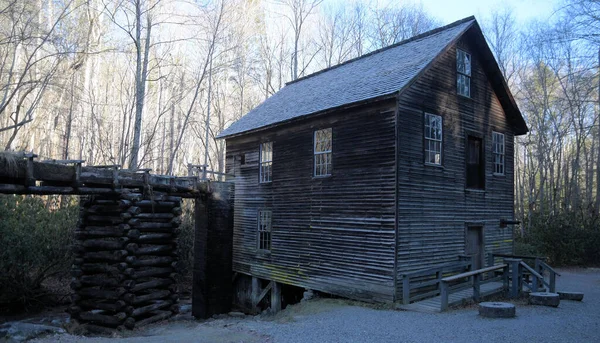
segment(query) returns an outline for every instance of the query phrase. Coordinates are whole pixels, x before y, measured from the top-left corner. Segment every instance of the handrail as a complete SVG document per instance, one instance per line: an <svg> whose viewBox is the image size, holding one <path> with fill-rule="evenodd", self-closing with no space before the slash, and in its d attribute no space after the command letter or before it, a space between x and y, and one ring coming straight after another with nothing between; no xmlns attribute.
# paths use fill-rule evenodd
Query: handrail
<svg viewBox="0 0 600 343"><path fill-rule="evenodd" d="M500 265L495 265L493 266L480 269L459 274L449 277L443 278L442 281L446 282L450 282L458 280L464 278L493 271L504 267L508 265L506 264L498 264Z"/></svg>
<svg viewBox="0 0 600 343"><path fill-rule="evenodd" d="M414 278L429 276L434 278L425 282L421 282L421 287L427 286L435 287L436 288L429 293L434 296L440 293L440 284L443 274L445 271L458 269L463 270L471 267L471 263L467 261L458 261L456 262L451 262L438 265L437 266L412 272L402 274L402 301L406 306L415 298L411 299L411 279ZM419 287L412 287L415 288L421 288Z"/></svg>
<svg viewBox="0 0 600 343"><path fill-rule="evenodd" d="M525 263L521 261L519 264L526 269L536 278L532 282L532 288L527 285L525 285L533 291L533 292L537 292L537 282L540 281L549 288L551 288L550 284L546 281L542 275L535 271L535 270Z"/></svg>
<svg viewBox="0 0 600 343"><path fill-rule="evenodd" d="M538 259L542 261L544 261L548 258L545 257L535 256L522 255L504 254L498 254L494 253L490 255L492 255L497 257L510 258L528 259L533 260Z"/></svg>
<svg viewBox="0 0 600 343"><path fill-rule="evenodd" d="M549 274L549 283L548 287L550 292L555 292L556 290L556 275L560 276L561 275L557 272L550 266L546 263L542 261L539 261L538 265L543 276L543 271L544 269L548 270Z"/></svg>
<svg viewBox="0 0 600 343"><path fill-rule="evenodd" d="M481 276L486 273L501 269L503 270L503 287L506 291L508 287L508 264L504 263L476 270L455 275L450 277L442 278L440 281L441 290L440 294L441 300L441 311L448 310L450 290L449 283L463 278L472 278L473 286L473 298L477 301L479 300L481 292L480 288L482 283Z"/></svg>
<svg viewBox="0 0 600 343"><path fill-rule="evenodd" d="M450 268L466 267L470 265L472 263L465 261L459 261L457 262L451 262L438 265L438 266L425 269L423 269L411 272L402 274L403 277L413 277L426 275L435 273L436 272L443 269Z"/></svg>
<svg viewBox="0 0 600 343"><path fill-rule="evenodd" d="M543 279L543 276L537 272L535 270L525 263L521 261L520 264L520 265L524 267L534 276L540 279Z"/></svg>
<svg viewBox="0 0 600 343"><path fill-rule="evenodd" d="M559 273L549 265L546 263L542 261L540 263L543 268L546 269L551 272L559 276L561 276L561 274Z"/></svg>

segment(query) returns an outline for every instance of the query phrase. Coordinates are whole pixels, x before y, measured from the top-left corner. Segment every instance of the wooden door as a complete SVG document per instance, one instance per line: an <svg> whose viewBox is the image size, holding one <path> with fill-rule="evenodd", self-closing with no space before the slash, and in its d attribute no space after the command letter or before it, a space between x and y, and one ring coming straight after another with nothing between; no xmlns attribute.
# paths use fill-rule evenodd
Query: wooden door
<svg viewBox="0 0 600 343"><path fill-rule="evenodd" d="M484 251L483 236L483 226L468 226L467 229L466 237L465 254L471 257L473 262L472 269L479 269L483 268Z"/></svg>
<svg viewBox="0 0 600 343"><path fill-rule="evenodd" d="M483 189L485 188L485 172L483 150L483 142L481 138L472 136L468 136L466 154L466 188Z"/></svg>

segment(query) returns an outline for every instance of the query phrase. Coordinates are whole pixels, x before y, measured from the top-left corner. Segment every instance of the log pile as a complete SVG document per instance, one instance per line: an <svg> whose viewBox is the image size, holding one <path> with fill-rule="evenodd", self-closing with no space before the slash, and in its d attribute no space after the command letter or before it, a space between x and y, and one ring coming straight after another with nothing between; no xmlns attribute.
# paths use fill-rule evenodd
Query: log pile
<svg viewBox="0 0 600 343"><path fill-rule="evenodd" d="M75 293L70 311L72 318L99 332L104 328L125 328L130 329L168 318L178 311L178 296L177 292L178 266L176 239L181 221L181 198L163 195L160 199L128 194L118 197L94 196L82 200L80 218L75 234L77 239L74 249L75 257L72 272L73 279L71 285Z"/></svg>

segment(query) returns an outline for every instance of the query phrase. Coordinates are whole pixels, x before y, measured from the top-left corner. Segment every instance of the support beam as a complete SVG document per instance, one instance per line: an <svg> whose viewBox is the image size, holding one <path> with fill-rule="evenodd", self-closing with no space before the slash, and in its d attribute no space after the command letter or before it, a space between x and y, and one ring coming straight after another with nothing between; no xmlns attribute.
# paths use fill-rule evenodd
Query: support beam
<svg viewBox="0 0 600 343"><path fill-rule="evenodd" d="M281 300L282 300L281 284L274 281L271 282L272 285L271 294L271 312L274 313L278 313L282 308Z"/></svg>
<svg viewBox="0 0 600 343"><path fill-rule="evenodd" d="M252 311L256 313L258 312L258 305L260 301L260 291L261 293L260 286L260 279L257 279L259 278L253 276L252 279L252 286L251 284L252 290Z"/></svg>
<svg viewBox="0 0 600 343"><path fill-rule="evenodd" d="M268 292L272 289L273 285L273 281L270 281L267 286L263 289L257 299L257 300L256 304L258 305L264 298Z"/></svg>

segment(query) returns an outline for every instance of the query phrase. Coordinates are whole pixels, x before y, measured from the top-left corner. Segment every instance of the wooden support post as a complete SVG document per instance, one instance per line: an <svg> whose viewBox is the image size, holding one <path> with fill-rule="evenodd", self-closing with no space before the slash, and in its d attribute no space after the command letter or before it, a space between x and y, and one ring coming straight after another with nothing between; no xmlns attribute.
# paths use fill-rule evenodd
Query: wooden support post
<svg viewBox="0 0 600 343"><path fill-rule="evenodd" d="M514 298L518 297L521 291L521 277L522 277L521 273L520 262L523 260L519 259L506 258L504 261L510 266L511 279L511 283L510 288L509 297Z"/></svg>
<svg viewBox="0 0 600 343"><path fill-rule="evenodd" d="M282 310L281 309L282 305L281 304L281 284L274 281L272 281L271 296L271 312L273 313L277 313Z"/></svg>
<svg viewBox="0 0 600 343"><path fill-rule="evenodd" d="M509 265L506 265L503 269L502 277L504 293L505 297L508 294L509 290Z"/></svg>
<svg viewBox="0 0 600 343"><path fill-rule="evenodd" d="M535 275L531 275L532 292L537 292L538 290L538 279Z"/></svg>
<svg viewBox="0 0 600 343"><path fill-rule="evenodd" d="M477 275L473 275L473 299L477 302L479 302L480 298L480 283L482 274L475 274Z"/></svg>
<svg viewBox="0 0 600 343"><path fill-rule="evenodd" d="M549 292L554 293L556 292L556 273L552 271L549 272L550 276L549 282L550 286Z"/></svg>
<svg viewBox="0 0 600 343"><path fill-rule="evenodd" d="M403 275L403 303L404 305L408 305L410 302L410 280L409 276L405 275Z"/></svg>
<svg viewBox="0 0 600 343"><path fill-rule="evenodd" d="M25 186L29 187L31 186L35 186L36 182L34 175L34 163L33 159L37 156L33 154L26 154L27 159L26 170L26 175Z"/></svg>
<svg viewBox="0 0 600 343"><path fill-rule="evenodd" d="M535 268L534 266L535 271L539 273L539 274L543 276L544 275L542 266L538 257L536 257L535 260Z"/></svg>
<svg viewBox="0 0 600 343"><path fill-rule="evenodd" d="M208 309L208 300L207 298L209 289L207 275L207 259L208 215L205 200L198 197L195 201L195 226L194 249L193 283L192 298L192 315L197 318L202 319L207 319L210 315Z"/></svg>
<svg viewBox="0 0 600 343"><path fill-rule="evenodd" d="M260 286L260 279L257 279L259 278L253 276L252 279L252 311L256 313L258 312L258 306L260 299L260 295L261 291Z"/></svg>
<svg viewBox="0 0 600 343"><path fill-rule="evenodd" d="M490 252L489 254L488 252L488 267L494 265L494 254Z"/></svg>
<svg viewBox="0 0 600 343"><path fill-rule="evenodd" d="M441 311L444 311L448 309L449 295L449 284L443 281L440 284L441 288L440 292L441 302Z"/></svg>

